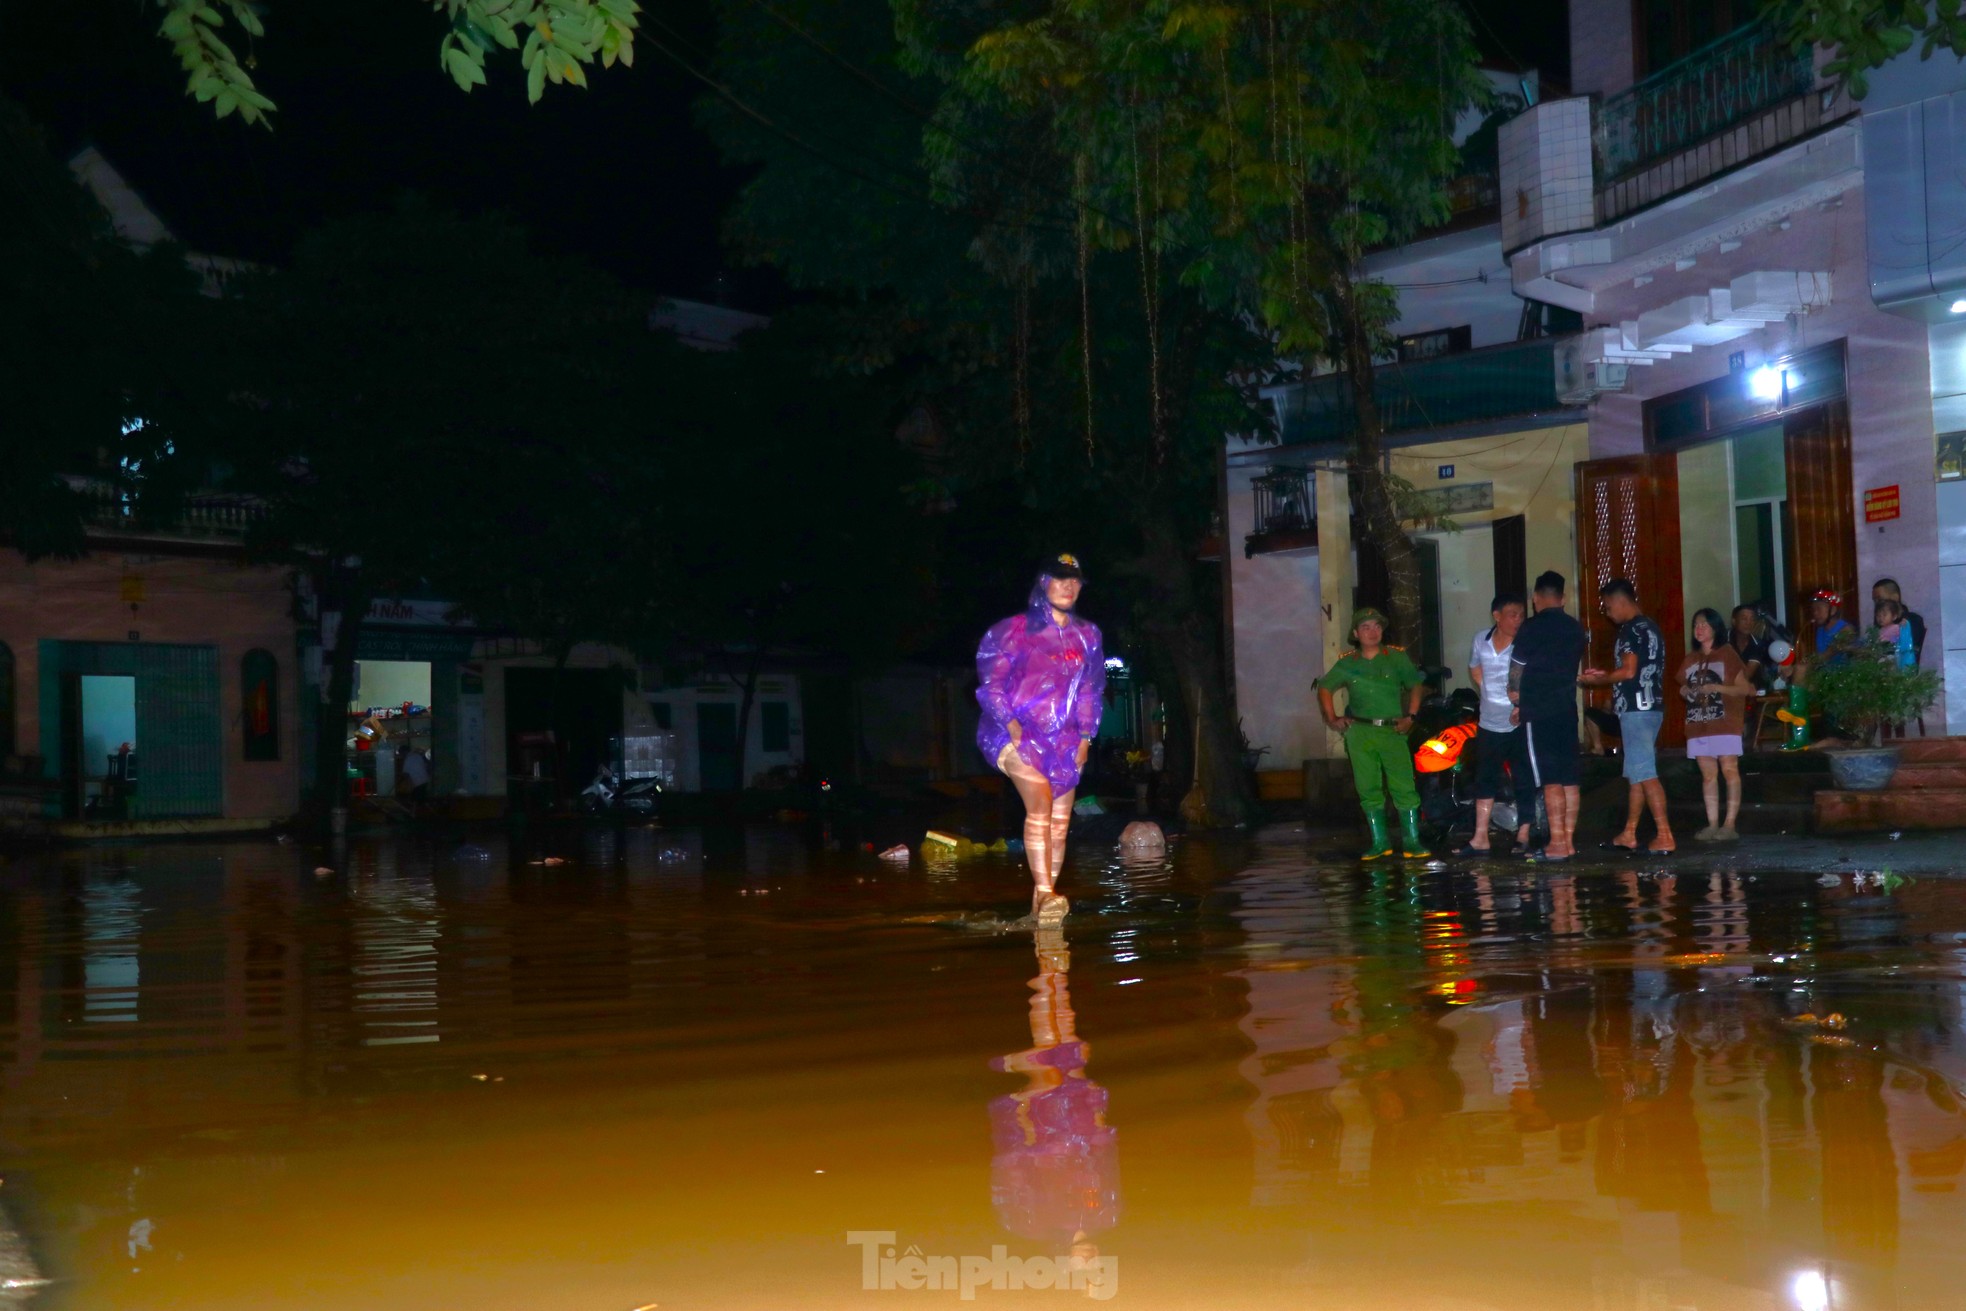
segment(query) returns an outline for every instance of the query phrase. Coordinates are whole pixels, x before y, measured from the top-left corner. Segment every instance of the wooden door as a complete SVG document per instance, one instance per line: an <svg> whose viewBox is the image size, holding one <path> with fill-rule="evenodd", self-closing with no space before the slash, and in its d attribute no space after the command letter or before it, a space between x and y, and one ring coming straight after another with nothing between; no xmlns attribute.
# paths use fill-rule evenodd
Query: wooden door
<svg viewBox="0 0 1966 1311"><path fill-rule="evenodd" d="M1604 584L1620 576L1634 583L1643 609L1664 633L1667 681L1683 652L1684 633L1676 454L1668 452L1583 462L1577 466L1576 492L1579 574L1574 604L1590 638L1586 667L1610 668L1616 628L1601 612L1597 593ZM1668 703L1659 745L1684 745L1684 719ZM1591 689L1588 704L1609 707L1610 689Z"/></svg>
<svg viewBox="0 0 1966 1311"><path fill-rule="evenodd" d="M1859 628L1863 623L1857 564L1854 494L1851 467L1851 439L1845 402L1837 401L1789 416L1785 422L1785 459L1789 509L1785 526L1790 608L1799 636L1808 625L1808 597L1819 588L1829 587L1844 597L1843 616Z"/></svg>

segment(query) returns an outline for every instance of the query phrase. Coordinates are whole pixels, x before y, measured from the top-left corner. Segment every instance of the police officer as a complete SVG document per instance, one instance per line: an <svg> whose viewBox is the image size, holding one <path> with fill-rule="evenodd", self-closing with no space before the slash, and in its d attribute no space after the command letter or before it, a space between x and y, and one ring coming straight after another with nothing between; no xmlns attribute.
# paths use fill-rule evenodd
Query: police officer
<svg viewBox="0 0 1966 1311"><path fill-rule="evenodd" d="M1327 726L1343 735L1361 801L1372 837L1366 860L1393 856L1395 849L1388 832L1385 806L1388 790L1401 816L1402 854L1413 859L1429 855L1418 830L1419 801L1407 736L1420 701L1422 677L1403 649L1384 643L1386 620L1379 611L1365 606L1355 611L1351 638L1357 649L1337 661L1318 683L1319 702ZM1339 716L1333 698L1339 689L1350 689L1345 714Z"/></svg>

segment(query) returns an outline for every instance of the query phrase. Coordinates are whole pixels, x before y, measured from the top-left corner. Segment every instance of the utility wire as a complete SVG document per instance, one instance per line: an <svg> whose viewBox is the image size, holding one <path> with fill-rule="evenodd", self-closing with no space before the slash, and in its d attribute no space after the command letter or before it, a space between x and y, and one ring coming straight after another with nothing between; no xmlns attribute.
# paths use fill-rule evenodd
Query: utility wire
<svg viewBox="0 0 1966 1311"><path fill-rule="evenodd" d="M862 169L787 128L733 90L650 34L649 43L677 67L704 85L730 106L775 136L839 171L890 195L946 213L950 207L929 195L905 189ZM909 181L918 181L918 175L906 167L878 157L867 157L876 165ZM1046 224L1027 219L1010 224L1070 236L1071 230L1060 224ZM689 45L674 30L659 20L652 20L680 45Z"/></svg>
<svg viewBox="0 0 1966 1311"><path fill-rule="evenodd" d="M847 162L782 125L741 97L733 90L651 35L644 29L645 38L660 53L733 107L769 132L833 168L891 195L946 213L949 208L928 195L904 189ZM1021 226L1071 236L1072 230L1061 225L1040 223L1033 220L1010 221L1009 226ZM907 172L887 161L877 161L893 172Z"/></svg>
<svg viewBox="0 0 1966 1311"><path fill-rule="evenodd" d="M955 142L1007 166L1013 163L1012 158L999 148L982 143L950 128L938 120L933 112L891 87L874 73L839 53L807 28L765 0L748 0L753 6L796 35L841 69L922 122L925 126ZM1133 233L1135 227L1130 220L1076 197L1068 189L1039 179L1027 165L1021 175L1021 180L1057 196L1076 206L1083 203L1087 209L1119 228Z"/></svg>

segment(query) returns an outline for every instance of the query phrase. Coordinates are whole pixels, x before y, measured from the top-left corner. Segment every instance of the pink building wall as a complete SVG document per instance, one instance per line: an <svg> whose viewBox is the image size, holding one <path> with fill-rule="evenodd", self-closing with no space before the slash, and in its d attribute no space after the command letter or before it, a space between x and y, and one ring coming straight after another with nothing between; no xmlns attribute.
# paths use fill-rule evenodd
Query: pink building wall
<svg viewBox="0 0 1966 1311"><path fill-rule="evenodd" d="M1666 266L1643 288L1625 282L1599 295L1588 324L1611 324L1638 317L1639 311L1728 285L1733 278L1754 270L1831 271L1831 304L1802 317L1795 336L1781 323L1723 344L1702 348L1664 363L1630 369L1630 390L1601 397L1592 412L1590 447L1594 459L1643 451L1642 403L1726 374L1731 352L1746 351L1747 366L1839 339L1845 340L1859 575L1865 594L1859 609L1868 614L1868 585L1881 575L1897 578L1911 607L1926 616L1931 632L1924 651L1927 664L1940 668L1945 648L1940 621L1935 441L1930 394L1930 361L1925 324L1877 310L1869 298L1864 209L1857 193L1828 208L1810 207L1791 216L1787 231L1773 225L1742 237L1740 249L1724 254L1709 248L1684 272ZM1861 500L1866 489L1896 484L1900 488L1901 518L1884 524L1865 525Z"/></svg>
<svg viewBox="0 0 1966 1311"><path fill-rule="evenodd" d="M245 566L234 559L118 548L95 552L75 561L45 560L30 563L13 551L0 552L0 637L15 655L15 753L41 754L39 643L44 639L124 644L134 631L142 642L216 646L223 745L223 814L230 818L283 818L298 809L299 750L294 620L286 570ZM272 653L278 664L279 760L265 762L244 760L242 657L256 647ZM126 582L140 600L124 600Z"/></svg>
<svg viewBox="0 0 1966 1311"><path fill-rule="evenodd" d="M1634 79L1634 33L1630 0L1570 0L1571 92L1576 95L1612 95L1629 87Z"/></svg>

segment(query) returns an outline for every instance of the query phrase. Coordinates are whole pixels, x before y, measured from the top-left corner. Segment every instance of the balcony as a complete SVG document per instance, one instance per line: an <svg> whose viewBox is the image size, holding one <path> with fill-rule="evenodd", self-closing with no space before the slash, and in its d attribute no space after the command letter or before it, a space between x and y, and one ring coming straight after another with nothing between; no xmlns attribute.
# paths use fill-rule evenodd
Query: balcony
<svg viewBox="0 0 1966 1311"><path fill-rule="evenodd" d="M1761 20L1740 28L1601 103L1594 116L1592 140L1601 223L1808 134L1823 123L1823 97L1817 96L1813 49L1789 47Z"/></svg>
<svg viewBox="0 0 1966 1311"><path fill-rule="evenodd" d="M1259 554L1315 548L1317 544L1314 487L1311 471L1304 468L1275 467L1251 481L1254 504L1253 531L1245 536L1245 557L1249 558Z"/></svg>
<svg viewBox="0 0 1966 1311"><path fill-rule="evenodd" d="M1426 359L1380 366L1375 373L1375 392L1385 433L1389 435L1491 421L1565 408L1559 397L1559 347L1565 338L1541 338ZM1350 380L1340 373L1316 376L1286 391L1280 399L1284 445L1315 445L1349 443L1357 424Z"/></svg>
<svg viewBox="0 0 1966 1311"><path fill-rule="evenodd" d="M1545 101L1502 125L1499 146L1504 250L1512 253L1550 236L1605 226L1667 198L1695 190L1713 178L1777 152L1856 112L1854 105L1816 77L1813 49L1793 50L1762 22L1750 23L1601 102L1582 97Z"/></svg>
<svg viewBox="0 0 1966 1311"><path fill-rule="evenodd" d="M90 537L128 537L207 542L238 542L266 514L263 504L251 496L209 492L186 495L168 521L158 522L141 514L128 489L106 481L92 478L70 478L68 483L83 502L82 519Z"/></svg>

